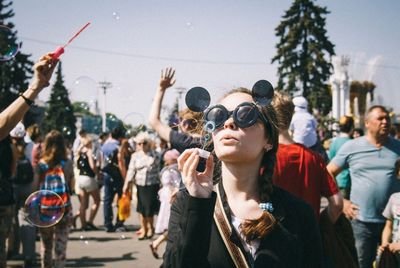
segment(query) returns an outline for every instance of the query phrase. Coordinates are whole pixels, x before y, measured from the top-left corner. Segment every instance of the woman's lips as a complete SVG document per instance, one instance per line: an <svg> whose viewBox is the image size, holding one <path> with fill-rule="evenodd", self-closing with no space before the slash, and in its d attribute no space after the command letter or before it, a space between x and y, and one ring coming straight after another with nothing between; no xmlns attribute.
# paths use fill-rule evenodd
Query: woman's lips
<svg viewBox="0 0 400 268"><path fill-rule="evenodd" d="M224 144L228 144L237 143L238 141L237 139L230 135L225 135L219 140Z"/></svg>

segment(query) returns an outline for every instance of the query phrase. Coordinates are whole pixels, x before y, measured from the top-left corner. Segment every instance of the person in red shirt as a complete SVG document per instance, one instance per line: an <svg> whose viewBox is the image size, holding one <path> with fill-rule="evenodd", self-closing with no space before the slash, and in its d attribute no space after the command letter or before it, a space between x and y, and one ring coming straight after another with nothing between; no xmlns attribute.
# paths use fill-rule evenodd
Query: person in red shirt
<svg viewBox="0 0 400 268"><path fill-rule="evenodd" d="M321 156L304 146L294 142L290 135L288 130L294 111L294 105L290 97L276 91L273 101L273 106L277 112L279 133L279 145L277 153L277 161L275 167L273 182L276 186L280 187L286 190L305 201L313 207L317 219L319 218L321 197L323 196L328 199L328 214L330 219L334 224L342 212L343 204L343 200L336 185L335 181L326 169L326 165Z"/></svg>

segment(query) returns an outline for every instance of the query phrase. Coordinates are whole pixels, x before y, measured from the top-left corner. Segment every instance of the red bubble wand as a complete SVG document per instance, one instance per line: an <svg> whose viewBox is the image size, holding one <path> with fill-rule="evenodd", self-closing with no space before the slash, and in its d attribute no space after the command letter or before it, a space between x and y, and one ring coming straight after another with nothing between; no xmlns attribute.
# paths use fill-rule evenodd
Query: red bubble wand
<svg viewBox="0 0 400 268"><path fill-rule="evenodd" d="M89 22L81 28L72 38L70 38L68 42L63 46L58 47L53 53L52 56L53 59L58 59L64 52L64 48L70 44L78 35L90 25L90 22Z"/></svg>

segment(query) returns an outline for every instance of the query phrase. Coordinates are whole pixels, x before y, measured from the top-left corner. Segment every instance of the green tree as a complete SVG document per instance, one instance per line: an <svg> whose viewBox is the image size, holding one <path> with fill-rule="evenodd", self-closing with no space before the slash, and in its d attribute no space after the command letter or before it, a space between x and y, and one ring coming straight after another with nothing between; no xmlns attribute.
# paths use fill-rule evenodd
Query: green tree
<svg viewBox="0 0 400 268"><path fill-rule="evenodd" d="M2 58L8 52L19 48L19 51L14 58L9 60L0 62L0 110L4 109L8 106L18 97L18 93L26 90L29 85L29 77L31 79L33 62L29 60L30 55L21 52L22 42L18 42L17 33L14 29L15 25L10 20L15 14L11 7L13 1L0 0L0 25L3 25L0 29L0 44L1 54Z"/></svg>
<svg viewBox="0 0 400 268"><path fill-rule="evenodd" d="M56 73L56 80L51 92L50 98L48 102L48 108L44 119L42 125L43 129L46 133L54 129L58 130L63 133L64 137L71 142L75 139L76 131L76 125L75 127L76 119L74 113L73 107L69 98L68 92L64 84L62 73L62 65L60 61Z"/></svg>
<svg viewBox="0 0 400 268"><path fill-rule="evenodd" d="M295 0L292 5L284 14L281 22L275 30L276 37L279 37L279 41L276 45L277 53L272 59L272 63L278 62L278 88L289 93L292 93L300 90L305 98L309 99L311 107L316 108L325 115L331 109L331 99L326 97L327 87L326 83L332 72L331 56L335 55L334 46L328 39L325 27L326 21L325 16L330 13L326 8L315 5L313 0Z"/></svg>

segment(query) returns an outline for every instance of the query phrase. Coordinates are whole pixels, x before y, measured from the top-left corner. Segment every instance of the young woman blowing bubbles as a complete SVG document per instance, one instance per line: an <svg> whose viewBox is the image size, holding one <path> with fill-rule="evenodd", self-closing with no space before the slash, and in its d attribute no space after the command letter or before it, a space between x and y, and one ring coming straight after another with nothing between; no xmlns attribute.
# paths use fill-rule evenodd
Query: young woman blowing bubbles
<svg viewBox="0 0 400 268"><path fill-rule="evenodd" d="M255 104L250 91L245 89L237 89L224 96L218 105L211 107L205 113L205 120L215 122L215 130L212 134L215 154L221 163L220 168L216 168L218 185L213 185L214 163L212 155L208 158L205 171L199 174L196 169L199 159L199 149L188 149L178 159L178 163L186 189L178 193L177 198L172 207L169 228L168 241L163 266L164 267L322 267L322 251L318 227L311 207L285 191L272 185L272 178L278 144L278 131L274 109L270 106L262 107Z"/></svg>

